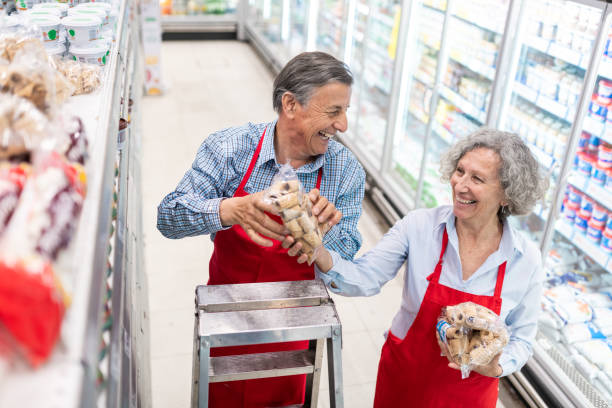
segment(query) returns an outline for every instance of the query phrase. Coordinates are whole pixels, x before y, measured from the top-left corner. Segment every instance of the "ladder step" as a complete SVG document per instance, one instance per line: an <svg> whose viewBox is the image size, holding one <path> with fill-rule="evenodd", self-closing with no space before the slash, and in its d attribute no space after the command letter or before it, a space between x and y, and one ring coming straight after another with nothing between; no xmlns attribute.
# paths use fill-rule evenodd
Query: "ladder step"
<svg viewBox="0 0 612 408"><path fill-rule="evenodd" d="M215 357L210 357L209 378L210 383L274 377L302 374L308 374L314 372L314 362L315 354L314 350L295 350L291 351L287 351L260 353Z"/></svg>
<svg viewBox="0 0 612 408"><path fill-rule="evenodd" d="M217 312L239 311L250 310L309 306L315 306L328 303L329 297L324 284L321 280L274 282L239 284L217 285L201 285L196 288L196 300L197 308L210 313Z"/></svg>

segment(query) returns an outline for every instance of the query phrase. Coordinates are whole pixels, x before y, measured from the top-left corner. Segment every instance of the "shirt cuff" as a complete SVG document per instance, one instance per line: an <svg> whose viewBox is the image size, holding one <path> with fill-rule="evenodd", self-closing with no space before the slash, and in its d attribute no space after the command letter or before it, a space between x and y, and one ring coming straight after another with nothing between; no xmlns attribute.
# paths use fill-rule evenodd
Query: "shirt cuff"
<svg viewBox="0 0 612 408"><path fill-rule="evenodd" d="M504 377L514 372L514 367L515 365L514 361L510 355L509 357L506 353L502 353L499 360L499 364L502 368L502 373L498 378Z"/></svg>
<svg viewBox="0 0 612 408"><path fill-rule="evenodd" d="M203 222L207 225L212 232L229 229L231 226L224 227L221 222L219 214L219 210L220 202L226 198L215 198L207 200L205 204L201 210Z"/></svg>
<svg viewBox="0 0 612 408"><path fill-rule="evenodd" d="M333 282L335 286L339 285L333 280L339 276L336 272L333 271L334 266L338 263L338 258L341 258L340 255L335 252L330 250L329 252L332 258L332 265L331 269L327 272L322 272L315 263L314 266L316 277L321 279L330 290L335 293L339 293L339 289L331 286Z"/></svg>

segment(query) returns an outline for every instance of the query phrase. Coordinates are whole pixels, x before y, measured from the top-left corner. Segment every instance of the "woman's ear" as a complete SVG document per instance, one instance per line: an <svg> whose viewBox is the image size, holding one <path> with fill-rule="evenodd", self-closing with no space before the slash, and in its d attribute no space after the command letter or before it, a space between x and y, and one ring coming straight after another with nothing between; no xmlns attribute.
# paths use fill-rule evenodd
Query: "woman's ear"
<svg viewBox="0 0 612 408"><path fill-rule="evenodd" d="M293 118L297 109L298 102L294 95L290 92L285 92L282 96L282 107L283 113L289 117L289 118Z"/></svg>

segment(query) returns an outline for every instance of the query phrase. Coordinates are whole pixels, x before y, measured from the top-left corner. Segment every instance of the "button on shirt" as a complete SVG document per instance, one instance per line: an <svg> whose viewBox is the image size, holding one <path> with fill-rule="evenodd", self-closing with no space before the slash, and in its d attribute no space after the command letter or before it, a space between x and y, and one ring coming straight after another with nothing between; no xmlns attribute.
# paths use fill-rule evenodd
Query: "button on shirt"
<svg viewBox="0 0 612 408"><path fill-rule="evenodd" d="M246 172L251 159L264 130L266 131L260 154L250 178L244 188L249 194L264 190L269 187L280 166L276 161L274 145L275 122L256 124L249 123L243 126L224 129L210 135L201 145L191 168L187 171L175 190L164 198L158 208L157 228L167 238L180 238L205 234L210 234L213 241L216 232L223 229L219 216L219 205L221 200L233 196ZM361 246L362 238L356 227L361 213L361 204L364 195L365 175L364 170L350 151L337 142L330 140L326 154L317 156L316 160L297 169L296 173L305 190L309 191L315 187L319 168L324 168L320 193L336 206L343 214L342 220L325 235L324 242L325 247L338 253L341 258L351 259Z"/></svg>
<svg viewBox="0 0 612 408"><path fill-rule="evenodd" d="M427 278L434 270L440 254L444 227L450 240L443 258L440 284L465 292L480 295L493 296L499 264L508 261L501 295L502 299L501 318L509 328L510 340L499 360L505 376L521 368L532 354L532 343L536 333L544 275L541 266L540 252L535 245L512 228L506 219L503 224L503 233L498 250L491 254L472 276L464 281L462 276L457 233L455 226L455 218L451 206L442 206L432 209L419 209L411 212L391 228L374 248L355 261L346 261L332 251L333 268L325 274L314 268L318 275L328 286L333 282L338 289L330 288L333 292L349 296L370 296L378 293L384 284L395 277L404 262L406 262L404 285L401 306L392 323L391 330L394 335L403 339L416 317L428 286Z"/></svg>

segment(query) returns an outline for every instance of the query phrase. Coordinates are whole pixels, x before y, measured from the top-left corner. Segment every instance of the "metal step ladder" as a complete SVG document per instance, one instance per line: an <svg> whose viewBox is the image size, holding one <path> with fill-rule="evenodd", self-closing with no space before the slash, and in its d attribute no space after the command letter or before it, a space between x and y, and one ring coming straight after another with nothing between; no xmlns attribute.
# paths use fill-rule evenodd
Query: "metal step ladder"
<svg viewBox="0 0 612 408"><path fill-rule="evenodd" d="M317 407L324 341L327 345L330 403L331 408L343 408L341 353L341 324L333 302L321 280L298 281L200 286L196 287L191 407L208 407L209 383L303 374L307 374L305 402L304 407ZM210 349L216 347L295 341L309 340L309 349L215 357L210 357Z"/></svg>

